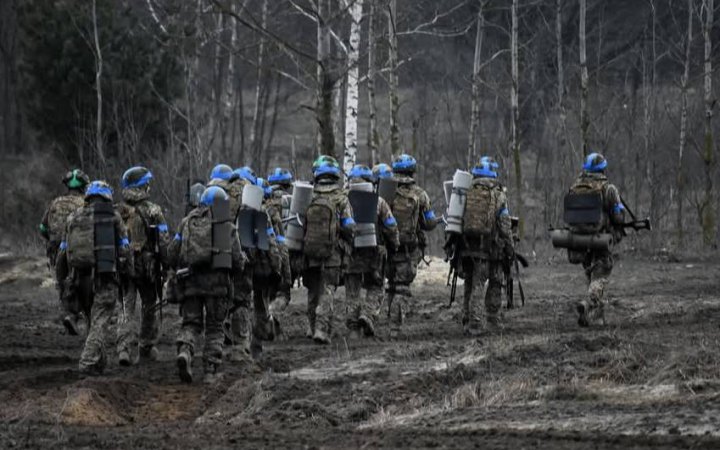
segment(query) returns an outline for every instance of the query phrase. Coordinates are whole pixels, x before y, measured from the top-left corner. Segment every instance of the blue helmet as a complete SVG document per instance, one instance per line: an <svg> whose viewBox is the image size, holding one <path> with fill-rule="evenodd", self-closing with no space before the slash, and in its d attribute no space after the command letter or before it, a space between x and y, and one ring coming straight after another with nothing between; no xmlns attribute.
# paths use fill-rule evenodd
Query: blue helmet
<svg viewBox="0 0 720 450"><path fill-rule="evenodd" d="M417 164L417 162L415 158L407 154L402 154L392 162L392 168L393 172L398 173L409 173L411 174L415 172Z"/></svg>
<svg viewBox="0 0 720 450"><path fill-rule="evenodd" d="M217 186L212 186L205 189L200 198L200 205L211 207L214 203L217 198L228 200L229 199L228 195L221 187Z"/></svg>
<svg viewBox="0 0 720 450"><path fill-rule="evenodd" d="M215 179L219 179L229 181L236 177L231 167L225 164L217 164L212 170L210 176L211 180Z"/></svg>
<svg viewBox="0 0 720 450"><path fill-rule="evenodd" d="M257 177L253 169L248 166L244 166L237 169L233 172L240 178L247 181L252 184L257 184Z"/></svg>
<svg viewBox="0 0 720 450"><path fill-rule="evenodd" d="M141 166L135 166L125 171L122 177L121 183L122 189L131 188L136 188L148 185L153 176L150 170Z"/></svg>
<svg viewBox="0 0 720 450"><path fill-rule="evenodd" d="M393 174L391 167L387 164L381 163L374 166L372 170L375 179L378 180L384 178L392 178Z"/></svg>
<svg viewBox="0 0 720 450"><path fill-rule="evenodd" d="M482 156L480 160L481 164L486 162L490 165L491 169L498 170L500 167L499 163L492 157L490 156Z"/></svg>
<svg viewBox="0 0 720 450"><path fill-rule="evenodd" d="M604 171L607 167L607 161L602 154L598 153L590 153L586 158L583 166L583 170L587 172L594 173L599 173Z"/></svg>
<svg viewBox="0 0 720 450"><path fill-rule="evenodd" d="M337 161L334 157L328 156L320 156L313 165L313 174L316 179L320 177L325 176L336 178L340 178L341 171L339 165Z"/></svg>
<svg viewBox="0 0 720 450"><path fill-rule="evenodd" d="M348 175L348 179L361 179L369 182L373 182L375 178L372 170L368 166L364 165L354 165Z"/></svg>
<svg viewBox="0 0 720 450"><path fill-rule="evenodd" d="M492 166L490 162L485 161L485 162L481 161L481 162L472 168L471 172L474 177L479 178L497 178L498 176L497 172L494 171Z"/></svg>
<svg viewBox="0 0 720 450"><path fill-rule="evenodd" d="M291 184L293 180L293 175L289 170L278 167L274 169L272 173L270 173L267 179L270 184Z"/></svg>
<svg viewBox="0 0 720 450"><path fill-rule="evenodd" d="M113 197L113 190L105 181L97 180L90 183L87 188L85 194L85 198L87 199L95 196L100 197L108 201L112 201Z"/></svg>

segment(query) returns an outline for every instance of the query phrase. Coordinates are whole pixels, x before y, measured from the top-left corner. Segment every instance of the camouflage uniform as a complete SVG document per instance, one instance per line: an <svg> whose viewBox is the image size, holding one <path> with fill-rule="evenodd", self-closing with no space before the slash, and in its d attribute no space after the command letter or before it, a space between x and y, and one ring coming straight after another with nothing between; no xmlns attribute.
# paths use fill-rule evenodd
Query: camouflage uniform
<svg viewBox="0 0 720 450"><path fill-rule="evenodd" d="M305 256L305 270L303 274L303 282L308 291L308 308L307 313L309 324L308 334L314 337L324 337L318 340L328 342L331 334L334 312L334 295L337 287L340 283L346 259L351 252L355 225L351 208L346 194L336 180L321 179L315 184L313 197L321 196L327 198L334 204L339 220L337 245L329 259L321 260Z"/></svg>
<svg viewBox="0 0 720 450"><path fill-rule="evenodd" d="M392 253L388 259L388 315L395 326L401 325L408 310L408 300L411 296L410 286L417 275L417 267L422 259L427 242L425 232L435 229L437 222L428 194L416 184L411 176L398 175L394 176L398 183L397 193L391 209L398 222L398 228L400 232L400 245L397 251ZM414 233L410 232L403 233L403 230L408 230L408 224L401 223L401 219L397 213L396 204L399 194L415 199L419 206L418 211L417 226Z"/></svg>
<svg viewBox="0 0 720 450"><path fill-rule="evenodd" d="M358 330L362 329L367 336L374 335L374 321L384 301L384 284L385 268L387 257L387 248L393 251L399 247L399 235L396 221L386 201L378 197L377 212L377 240L378 246L374 248L354 248L345 276L346 301L350 309L346 324L350 330ZM361 296L361 288L366 289L366 297Z"/></svg>
<svg viewBox="0 0 720 450"><path fill-rule="evenodd" d="M182 303L182 323L177 338L178 353L189 352L191 357L195 354L197 342L205 330L203 357L205 374L217 373L222 363L223 355L223 323L226 317L233 286L232 278L241 277L246 262L246 258L241 248L237 233L233 230L232 245L232 271L213 270L210 266L198 268L193 266L188 275L177 279L179 295ZM207 207L201 206L191 211L181 223L177 233L170 244L168 251L168 259L171 266L177 269L182 269L188 266L187 261L183 261L181 249L188 236L188 219L195 217L199 217L209 213Z"/></svg>
<svg viewBox="0 0 720 450"><path fill-rule="evenodd" d="M274 188L271 196L266 201L266 206L268 213L271 218L276 236L278 242L282 260L281 275L281 283L273 287L270 300L274 299L278 295L282 295L287 303L289 303L291 289L294 278L292 271L290 250L284 245L285 239L285 227L282 221L282 200L284 196L288 194L278 186Z"/></svg>
<svg viewBox="0 0 720 450"><path fill-rule="evenodd" d="M267 221L269 225L266 231L269 242L269 251L254 249L250 253L252 257L252 283L254 318L253 328L254 348L259 351L262 347L259 341L268 340L273 340L275 336L275 320L270 311L270 303L276 293L276 289L282 282L281 272L283 256L281 246L276 239L277 233L276 228L277 224L268 213Z"/></svg>
<svg viewBox="0 0 720 450"><path fill-rule="evenodd" d="M128 274L132 272L133 261L127 236L127 231L120 215L115 211L114 223L115 229L116 253L118 260L117 266L119 274L95 274L92 269L85 269L81 270L71 269L73 284L78 290L79 301L88 313L90 324L84 347L80 357L79 366L80 371L84 373L98 374L103 372L107 361L105 337L111 322L119 292L119 275ZM68 219L68 231L76 220L80 220L88 208L92 208L97 199L91 198L82 208L74 212ZM62 263L67 264L67 254L63 248L58 258L66 260Z"/></svg>
<svg viewBox="0 0 720 450"><path fill-rule="evenodd" d="M160 206L149 201L149 192L144 187L138 188L127 188L122 191L124 202L118 206L118 210L128 230L135 267L133 277L127 279L124 285L123 312L118 323L118 353L126 352L130 355L134 355L139 346L140 356L149 356L152 348L156 346L159 338L158 307L158 298L155 279L166 254L169 241L169 230ZM156 237L149 235L155 232L150 227L157 227L159 254L154 254L153 241ZM141 308L139 324L135 308L139 296L141 301ZM140 225L141 229L131 226L131 222Z"/></svg>
<svg viewBox="0 0 720 450"><path fill-rule="evenodd" d="M588 299L580 302L579 306L583 307L587 310L589 319L604 318L603 295L613 268L613 261L612 250L594 250L585 252L569 251L571 261L581 262L585 271L588 287ZM603 220L600 232L613 234L613 244L619 243L623 237L621 229L615 226L625 222L625 209L618 190L608 179L605 174L584 172L579 176L573 185L586 184L594 186L598 192L602 192L603 210Z"/></svg>
<svg viewBox="0 0 720 450"><path fill-rule="evenodd" d="M461 262L461 270L464 276L463 324L466 334L475 334L479 332L481 327L481 320L477 311L478 303L484 298L488 324L499 324L502 302L501 293L504 279L503 260L514 256L510 214L508 210L507 199L502 187L496 180L489 178L475 178L471 189L488 188L493 190L498 211L493 212L496 218L494 235L489 243L484 243L479 239L464 235L460 248Z"/></svg>

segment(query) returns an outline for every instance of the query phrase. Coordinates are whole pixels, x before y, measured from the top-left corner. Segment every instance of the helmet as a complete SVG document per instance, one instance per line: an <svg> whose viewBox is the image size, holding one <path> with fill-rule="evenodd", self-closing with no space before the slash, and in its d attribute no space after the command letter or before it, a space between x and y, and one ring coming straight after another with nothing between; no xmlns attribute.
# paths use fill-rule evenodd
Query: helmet
<svg viewBox="0 0 720 450"><path fill-rule="evenodd" d="M598 153L591 153L586 157L585 162L583 166L583 170L587 172L594 173L599 173L604 171L607 167L607 161L602 154Z"/></svg>
<svg viewBox="0 0 720 450"><path fill-rule="evenodd" d="M90 183L87 188L85 194L85 198L88 199L92 197L100 197L108 201L113 201L113 191L111 187L105 181L97 180Z"/></svg>
<svg viewBox="0 0 720 450"><path fill-rule="evenodd" d="M481 161L481 162L472 168L471 172L474 177L479 178L497 178L498 176L497 172L494 171L492 166L490 162L485 161L485 162Z"/></svg>
<svg viewBox="0 0 720 450"><path fill-rule="evenodd" d="M148 185L150 181L153 177L152 173L146 168L141 166L137 166L129 169L125 171L122 177L121 184L122 188L133 188L140 187Z"/></svg>
<svg viewBox="0 0 720 450"><path fill-rule="evenodd" d="M323 158L316 168L314 162L313 166L314 166L313 174L316 179L321 177L326 176L338 179L340 178L340 174L341 172L340 167L336 159L330 156L322 156L317 159Z"/></svg>
<svg viewBox="0 0 720 450"><path fill-rule="evenodd" d="M374 166L372 170L374 178L378 180L382 178L392 178L393 174L391 167L387 164L381 163Z"/></svg>
<svg viewBox="0 0 720 450"><path fill-rule="evenodd" d="M496 170L500 168L499 164L493 157L489 156L482 156L480 160L481 163L487 162L490 166L490 168Z"/></svg>
<svg viewBox="0 0 720 450"><path fill-rule="evenodd" d="M273 185L277 184L279 185L288 184L292 183L293 179L293 175L289 170L278 167L274 169L272 173L270 173L267 179L269 183Z"/></svg>
<svg viewBox="0 0 720 450"><path fill-rule="evenodd" d="M402 154L394 160L392 164L392 169L394 173L412 174L415 172L417 164L415 158L407 154Z"/></svg>
<svg viewBox="0 0 720 450"><path fill-rule="evenodd" d="M219 179L229 181L237 177L233 172L232 168L225 164L217 164L212 170L210 175L210 179Z"/></svg>
<svg viewBox="0 0 720 450"><path fill-rule="evenodd" d="M201 197L206 188L205 185L200 182L195 182L189 189L188 196L188 200L189 206L196 207L199 205Z"/></svg>
<svg viewBox="0 0 720 450"><path fill-rule="evenodd" d="M212 186L205 189L200 198L200 205L209 207L213 206L214 202L218 198L229 200L229 197L225 191L221 187L217 186Z"/></svg>
<svg viewBox="0 0 720 450"><path fill-rule="evenodd" d="M73 169L65 174L61 182L66 185L70 189L81 189L88 185L90 182L89 176L79 169Z"/></svg>
<svg viewBox="0 0 720 450"><path fill-rule="evenodd" d="M372 183L375 179L373 172L368 166L364 165L355 165L350 171L348 175L349 179L353 180L354 179L361 179Z"/></svg>
<svg viewBox="0 0 720 450"><path fill-rule="evenodd" d="M253 169L248 166L244 166L235 170L234 172L240 179L244 179L252 184L256 184L257 180L256 174Z"/></svg>
<svg viewBox="0 0 720 450"><path fill-rule="evenodd" d="M320 155L313 163L312 168L313 174L324 162L329 162L337 164L337 160L333 157L328 155Z"/></svg>

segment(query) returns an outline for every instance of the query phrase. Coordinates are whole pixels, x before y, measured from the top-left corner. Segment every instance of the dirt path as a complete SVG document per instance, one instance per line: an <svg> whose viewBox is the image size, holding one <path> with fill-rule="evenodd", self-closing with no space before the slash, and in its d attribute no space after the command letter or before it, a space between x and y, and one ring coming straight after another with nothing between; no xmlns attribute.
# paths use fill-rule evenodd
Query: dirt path
<svg viewBox="0 0 720 450"><path fill-rule="evenodd" d="M678 262L619 260L610 287L609 326L580 330L575 323L572 302L584 291L581 271L567 264L540 262L523 278L529 295L527 307L507 312L508 325L502 333L467 340L460 332L458 309L448 310L444 268L439 262L424 270L415 289L416 313L410 317L406 335L393 341L384 333L372 340L335 339L330 347L318 347L302 337L305 302L301 291L282 319L290 339L268 345L262 359L250 367L226 366L226 376L215 385L183 385L177 379L173 363L173 340L178 315L166 312L161 361L121 370L114 361L104 377L81 379L75 370L82 340L64 334L59 322L54 290L41 260L0 254L0 448L38 446L109 448L307 447L320 448L374 447L593 448L720 448L720 302L720 263L689 261Z"/></svg>

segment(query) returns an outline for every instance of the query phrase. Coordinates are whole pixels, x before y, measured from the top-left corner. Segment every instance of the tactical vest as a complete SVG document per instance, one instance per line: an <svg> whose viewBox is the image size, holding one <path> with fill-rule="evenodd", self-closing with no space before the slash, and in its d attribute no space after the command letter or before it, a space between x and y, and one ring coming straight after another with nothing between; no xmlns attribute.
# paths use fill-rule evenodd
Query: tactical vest
<svg viewBox="0 0 720 450"><path fill-rule="evenodd" d="M68 227L67 242L67 255L68 263L71 267L83 270L94 269L99 273L114 273L116 269L116 246L115 213L112 204L103 202L98 202L83 208L76 214Z"/></svg>
<svg viewBox="0 0 720 450"><path fill-rule="evenodd" d="M68 216L84 205L84 198L78 195L64 195L53 200L49 206L47 219L48 223L50 241L60 242L61 241L66 228Z"/></svg>
<svg viewBox="0 0 720 450"><path fill-rule="evenodd" d="M607 214L604 210L605 200L605 191L608 184L607 179L601 178L594 178L582 176L576 180L565 197L564 202L564 220L573 233L590 235L598 233L606 229L608 222Z"/></svg>

